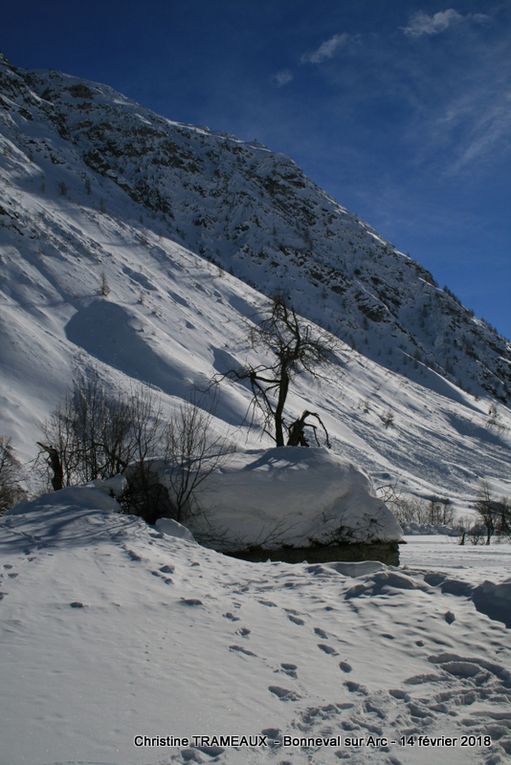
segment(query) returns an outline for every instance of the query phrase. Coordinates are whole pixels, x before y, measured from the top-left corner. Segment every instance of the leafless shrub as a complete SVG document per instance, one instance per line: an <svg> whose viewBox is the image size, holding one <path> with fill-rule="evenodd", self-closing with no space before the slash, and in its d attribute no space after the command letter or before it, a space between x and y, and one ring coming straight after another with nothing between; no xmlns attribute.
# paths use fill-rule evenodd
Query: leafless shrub
<svg viewBox="0 0 511 765"><path fill-rule="evenodd" d="M454 527L454 510L450 499L442 497L431 497L429 501L421 498L400 495L397 491L395 486L388 486L380 488L380 496L390 508L401 526L405 528L412 525L423 526L441 526Z"/></svg>
<svg viewBox="0 0 511 765"><path fill-rule="evenodd" d="M386 430L394 425L394 416L393 412L388 408L385 412L380 415L381 421Z"/></svg>
<svg viewBox="0 0 511 765"><path fill-rule="evenodd" d="M166 427L164 433L164 462L167 467L165 477L171 499L175 509L175 519L181 521L192 512L192 498L197 488L219 468L228 453L234 451L234 447L222 436L214 435L212 427L212 416L195 403L187 402L181 405Z"/></svg>
<svg viewBox="0 0 511 765"><path fill-rule="evenodd" d="M89 377L74 382L73 389L43 427L44 441L39 442L39 446L48 456L52 484L54 489L87 482L96 479L105 479L120 473L132 462L145 460L156 448L161 421L161 411L151 394L136 388L125 398L108 390L95 373Z"/></svg>
<svg viewBox="0 0 511 765"><path fill-rule="evenodd" d="M0 435L0 514L24 499L26 493L22 486L23 479L22 466L15 454L10 439Z"/></svg>
<svg viewBox="0 0 511 765"><path fill-rule="evenodd" d="M498 499L493 496L487 481L482 481L479 488L479 494L474 506L478 514L479 520L479 524L484 528L485 534L485 543L489 545L493 537L511 537L511 504L508 498L502 498Z"/></svg>
<svg viewBox="0 0 511 765"><path fill-rule="evenodd" d="M453 526L454 522L454 510L450 499L443 497L434 496L429 499L427 511L428 511L428 523L438 526Z"/></svg>
<svg viewBox="0 0 511 765"><path fill-rule="evenodd" d="M121 501L123 511L141 515L150 523L162 516L172 517L181 522L190 511L194 492L218 466L226 453L233 450L222 437L214 435L211 426L212 416L193 403L184 403L169 421L163 421L161 408L151 393L140 388L123 397L117 392L110 392L95 373L88 378L76 381L71 392L53 414L44 427L44 441L39 442L41 453L45 455L48 478L55 490L124 473L128 481L128 488Z"/></svg>

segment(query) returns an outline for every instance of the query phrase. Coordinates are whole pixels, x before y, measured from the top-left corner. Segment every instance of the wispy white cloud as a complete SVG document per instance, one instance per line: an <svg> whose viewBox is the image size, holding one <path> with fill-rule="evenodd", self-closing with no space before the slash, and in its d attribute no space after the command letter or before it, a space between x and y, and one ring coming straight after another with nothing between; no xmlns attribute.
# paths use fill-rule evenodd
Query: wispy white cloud
<svg viewBox="0 0 511 765"><path fill-rule="evenodd" d="M439 34L452 27L457 26L465 22L482 23L486 23L491 20L488 15L480 13L469 13L464 15L452 8L449 8L431 15L419 11L412 16L408 25L401 30L409 37L416 38L426 35L430 36Z"/></svg>
<svg viewBox="0 0 511 765"><path fill-rule="evenodd" d="M290 69L283 69L275 73L272 78L275 83L276 83L278 87L283 87L288 84L294 79L294 75Z"/></svg>
<svg viewBox="0 0 511 765"><path fill-rule="evenodd" d="M346 33L339 33L341 34L336 34L324 41L315 49L303 54L300 59L301 63L319 64L334 57L338 51L345 47L349 39L349 35Z"/></svg>
<svg viewBox="0 0 511 765"><path fill-rule="evenodd" d="M448 168L449 174L455 174L473 167L489 158L504 157L508 154L508 137L511 130L511 91L504 86L496 93L489 95L486 89L482 88L457 99L450 106L443 117L437 119L434 129L450 138L453 149L451 160Z"/></svg>

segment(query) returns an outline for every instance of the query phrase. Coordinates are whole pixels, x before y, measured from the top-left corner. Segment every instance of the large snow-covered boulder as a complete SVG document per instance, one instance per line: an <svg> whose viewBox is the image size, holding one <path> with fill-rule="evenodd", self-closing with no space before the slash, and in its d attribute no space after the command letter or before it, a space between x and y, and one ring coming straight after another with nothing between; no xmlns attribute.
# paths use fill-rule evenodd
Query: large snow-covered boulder
<svg viewBox="0 0 511 765"><path fill-rule="evenodd" d="M401 529L391 512L375 495L369 478L357 467L324 448L281 447L237 452L229 455L223 464L200 485L195 493L193 509L187 523L197 538L225 551L238 551L256 547L269 551L285 547L300 548L339 544L396 542L401 536Z"/></svg>

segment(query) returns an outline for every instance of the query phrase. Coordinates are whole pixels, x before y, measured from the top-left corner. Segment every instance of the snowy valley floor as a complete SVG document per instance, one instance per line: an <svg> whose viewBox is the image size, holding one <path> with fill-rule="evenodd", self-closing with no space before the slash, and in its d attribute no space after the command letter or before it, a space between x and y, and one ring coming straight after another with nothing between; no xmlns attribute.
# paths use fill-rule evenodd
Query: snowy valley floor
<svg viewBox="0 0 511 765"><path fill-rule="evenodd" d="M111 500L99 491L75 489L46 498L0 520L0 663L0 765L167 765L177 763L328 765L339 762L401 764L438 762L500 764L511 757L511 631L495 617L511 614L510 546L463 549L442 539L440 546L412 539L403 552L404 568L394 569L378 564L314 564L246 563L158 532L139 519L110 512ZM281 741L283 736L340 738L336 745L231 748L223 745L140 748L133 745L135 735L185 737L195 735L246 734ZM453 747L418 746L418 736L456 738ZM378 736L390 739L387 746L370 745ZM366 745L351 746L346 739L361 738ZM501 584L481 587L484 578ZM416 745L401 746L401 736Z"/></svg>

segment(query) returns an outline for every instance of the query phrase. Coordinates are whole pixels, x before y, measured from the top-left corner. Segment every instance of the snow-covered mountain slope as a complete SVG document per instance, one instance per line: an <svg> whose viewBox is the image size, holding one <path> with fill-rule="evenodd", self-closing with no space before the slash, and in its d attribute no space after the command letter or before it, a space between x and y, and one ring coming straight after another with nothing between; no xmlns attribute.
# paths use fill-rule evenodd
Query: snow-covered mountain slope
<svg viewBox="0 0 511 765"><path fill-rule="evenodd" d="M511 396L511 349L509 344L457 302L452 294L437 288L431 275L315 186L289 158L229 136L214 134L207 130L173 123L154 114L104 86L86 82L54 72L16 72L3 65L3 101L23 138L24 150L60 165L63 175L81 173L85 185L88 167L126 191L138 204L158 214L169 238L221 265L266 294L284 289L301 312L388 367L404 373L424 362L464 388L476 394L484 390L505 401ZM41 122L45 127L46 138L39 134Z"/></svg>
<svg viewBox="0 0 511 765"><path fill-rule="evenodd" d="M369 471L378 485L398 480L404 488L424 495L442 494L464 502L484 477L509 494L509 408L489 395L509 395L509 346L431 282L427 272L395 250L306 179L292 162L261 147L164 120L107 88L56 73L31 73L16 69L0 61L0 240L1 432L9 434L24 457L32 456L39 426L68 389L74 374L94 367L111 386L126 390L134 381L149 386L168 409L216 374L253 355L247 345L247 327L267 310L266 294L285 288L299 312L321 324L342 340L321 385L306 376L298 378L289 399L287 422L307 408L320 413L330 431L334 450ZM249 395L246 386L225 382L217 390L217 425L238 426L246 420ZM475 398L452 381L454 377L481 397ZM111 292L100 295L104 280ZM253 431L248 443L260 444Z"/></svg>
<svg viewBox="0 0 511 765"><path fill-rule="evenodd" d="M318 564L250 563L231 559L196 544L164 535L135 517L117 514L115 501L98 489L72 488L42 498L0 518L0 653L1 765L176 765L216 763L223 765L331 765L346 760L353 765L426 765L432 761L460 765L505 765L511 752L510 719L511 684L509 630L502 621L510 616L511 580L502 581L504 573L481 585L484 571L395 569L374 562ZM219 739L228 736L253 736L251 746ZM436 737L428 747L418 736ZM450 745L440 746L441 736L451 738ZM154 746L141 747L146 735Z"/></svg>

